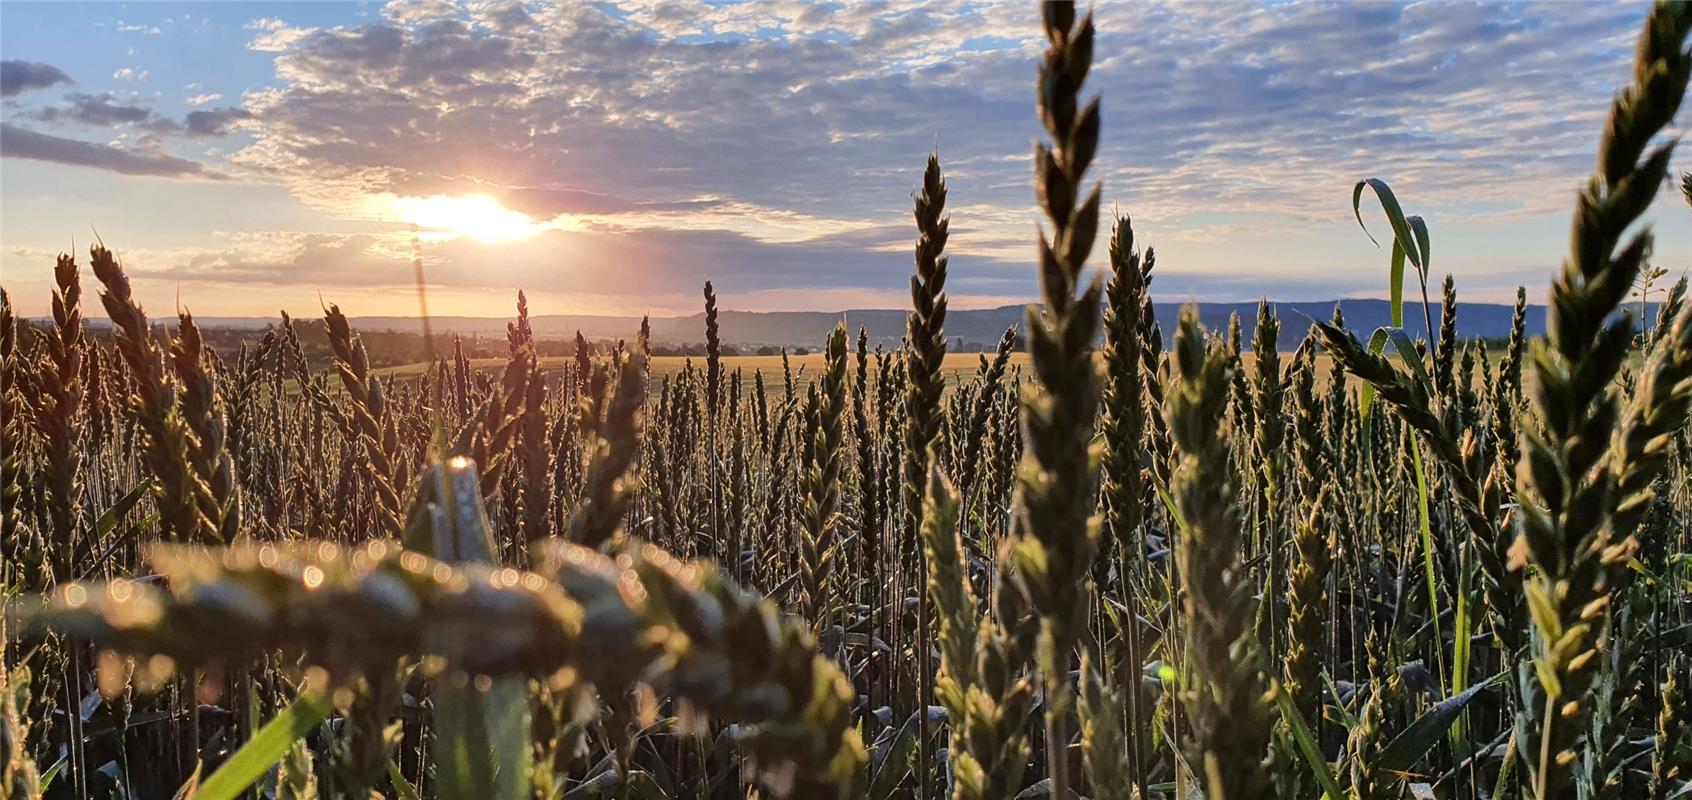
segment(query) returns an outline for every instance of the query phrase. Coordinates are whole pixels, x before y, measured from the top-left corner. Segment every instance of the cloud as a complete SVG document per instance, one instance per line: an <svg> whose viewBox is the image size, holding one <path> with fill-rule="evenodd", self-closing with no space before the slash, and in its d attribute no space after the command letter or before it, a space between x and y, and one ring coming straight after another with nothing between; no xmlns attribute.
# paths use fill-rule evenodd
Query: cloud
<svg viewBox="0 0 1692 800"><path fill-rule="evenodd" d="M146 107L121 101L111 93L91 94L73 93L67 96L64 103L34 112L29 116L48 123L72 123L104 128L131 126L157 133L171 133L181 130L181 126Z"/></svg>
<svg viewBox="0 0 1692 800"><path fill-rule="evenodd" d="M220 93L203 93L189 97L184 101L191 106L202 106L222 99L223 95Z"/></svg>
<svg viewBox="0 0 1692 800"><path fill-rule="evenodd" d="M253 118L251 113L239 107L191 110L181 123L162 116L145 106L121 100L111 93L92 94L72 93L60 104L28 113L30 118L53 124L77 124L108 129L130 127L154 134L174 135L181 134L195 138L209 138L226 136L236 124ZM199 105L202 98L189 98L189 105Z"/></svg>
<svg viewBox="0 0 1692 800"><path fill-rule="evenodd" d="M48 88L55 85L73 83L72 79L61 70L49 64L19 60L0 60L0 97L13 97L30 90Z"/></svg>
<svg viewBox="0 0 1692 800"><path fill-rule="evenodd" d="M209 110L197 110L188 113L185 119L186 134L192 137L220 137L228 134L232 126L239 122L251 119L253 115L244 109L237 107L227 107Z"/></svg>
<svg viewBox="0 0 1692 800"><path fill-rule="evenodd" d="M9 123L0 125L0 153L3 157L36 160L101 169L127 175L220 180L226 177L207 169L200 163L156 151L132 151L91 142L68 139L20 128Z"/></svg>
<svg viewBox="0 0 1692 800"><path fill-rule="evenodd" d="M291 27L278 18L261 18L247 23L246 28L257 32L253 39L248 42L247 49L260 52L284 52L301 39L314 32L314 28L301 28Z"/></svg>
<svg viewBox="0 0 1692 800"><path fill-rule="evenodd" d="M512 0L499 0L495 2L487 2L473 5L473 13L482 23L496 30L508 32L515 32L533 24L533 18L521 4Z"/></svg>
<svg viewBox="0 0 1692 800"><path fill-rule="evenodd" d="M383 15L393 20L401 22L415 22L454 17L458 14L459 8L453 0L390 0L382 9Z"/></svg>
<svg viewBox="0 0 1692 800"><path fill-rule="evenodd" d="M124 67L115 71L112 75L113 80L144 82L148 79L149 75L148 71L144 69L138 69L130 67Z"/></svg>

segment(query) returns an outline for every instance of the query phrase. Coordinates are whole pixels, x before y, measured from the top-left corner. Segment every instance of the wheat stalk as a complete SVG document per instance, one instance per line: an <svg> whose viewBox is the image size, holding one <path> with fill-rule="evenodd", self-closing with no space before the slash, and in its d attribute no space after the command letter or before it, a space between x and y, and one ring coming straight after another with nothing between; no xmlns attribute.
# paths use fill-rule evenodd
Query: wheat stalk
<svg viewBox="0 0 1692 800"><path fill-rule="evenodd" d="M838 324L829 335L825 347L826 368L821 391L813 395L818 398L815 413L816 425L811 427L803 476L804 496L800 511L800 537L801 615L820 630L831 615L832 570L839 548L838 531L842 473L844 458L844 416L846 401L846 330Z"/></svg>
<svg viewBox="0 0 1692 800"><path fill-rule="evenodd" d="M1074 647L1087 615L1085 585L1099 536L1099 520L1093 513L1097 463L1090 449L1097 406L1091 350L1100 322L1102 285L1096 277L1083 286L1082 271L1097 232L1100 187L1084 194L1083 178L1099 142L1098 100L1080 106L1081 88L1091 64L1094 30L1090 14L1076 21L1074 3L1050 2L1042 6L1048 47L1040 65L1038 114L1053 143L1035 146L1035 191L1052 230L1038 238L1038 270L1044 309L1027 311L1028 344L1038 384L1024 392L1022 417L1026 446L1017 481L1013 556L1016 584L1038 617L1038 663L1044 679L1048 777L1057 797L1068 791L1069 720L1073 693L1070 669Z"/></svg>
<svg viewBox="0 0 1692 800"><path fill-rule="evenodd" d="M1675 117L1692 70L1692 54L1683 49L1692 26L1692 5L1661 2L1654 7L1639 40L1633 83L1616 98L1599 150L1599 171L1579 193L1570 256L1552 287L1547 343L1535 349L1533 364L1538 389L1533 397L1545 431L1523 431L1523 457L1518 469L1518 561L1536 567L1524 585L1534 625L1534 669L1521 671L1523 705L1516 719L1518 740L1525 743L1532 796L1540 800L1567 797L1597 671L1612 588L1621 575L1632 548L1626 495L1618 495L1618 479L1629 493L1655 472L1650 465L1629 461L1644 454L1653 424L1629 425L1618 460L1606 447L1621 414L1609 386L1621 368L1633 336L1629 320L1611 320L1640 271L1651 242L1650 232L1626 233L1654 197L1665 176L1673 145L1648 148L1652 137ZM1635 420L1651 420L1650 400Z"/></svg>
<svg viewBox="0 0 1692 800"><path fill-rule="evenodd" d="M570 518L563 539L590 548L599 548L613 540L640 484L639 476L629 474L639 450L641 422L640 414L645 397L644 379L646 358L634 355L615 366L618 378L614 387L604 386L583 395L579 415L586 436L583 447L588 459L580 504Z"/></svg>
<svg viewBox="0 0 1692 800"><path fill-rule="evenodd" d="M1242 548L1241 525L1228 464L1229 443L1220 423L1226 413L1231 377L1226 354L1208 351L1193 308L1184 309L1174 343L1177 380L1169 397L1168 420L1181 456L1172 492L1185 523L1176 554L1184 602L1182 624L1186 638L1184 716L1190 726L1190 763L1200 774L1209 795L1226 798L1263 797L1269 790L1267 760L1272 718L1267 685L1257 666L1249 596L1254 587L1239 557Z"/></svg>
<svg viewBox="0 0 1692 800"><path fill-rule="evenodd" d="M181 390L178 397L180 412L192 435L190 450L194 470L202 482L199 500L203 515L217 531L217 538L222 541L234 541L241 533L241 506L233 459L227 447L228 425L224 402L217 390L213 376L205 369L211 353L204 346L201 332L189 312L183 311L179 316L178 334L170 347L169 358Z"/></svg>
<svg viewBox="0 0 1692 800"><path fill-rule="evenodd" d="M193 467L191 433L178 408L179 388L165 371L163 350L156 341L140 304L134 299L129 279L112 252L98 245L91 248L90 265L105 289L100 298L113 324L115 343L128 368L136 390L128 402L146 439L146 461L155 478L154 499L167 534L175 540L206 543L220 541L220 527L205 515L202 497L206 490Z"/></svg>
<svg viewBox="0 0 1692 800"><path fill-rule="evenodd" d="M926 486L929 455L942 449L938 444L942 422L941 396L944 389L941 370L946 349L945 335L947 258L943 255L949 232L949 219L945 215L946 188L937 154L930 154L925 168L922 187L914 202L914 215L919 234L915 249L915 271L910 281L913 307L907 325L908 347L904 350L906 387L904 403L902 474L901 493L905 507L903 531L894 553L902 565L909 549L917 548L917 582L926 584L928 569L918 544L922 498ZM917 673L919 714L918 761L924 770L929 762L927 706L933 696L929 608L920 592L917 605Z"/></svg>
<svg viewBox="0 0 1692 800"><path fill-rule="evenodd" d="M81 312L81 287L78 267L73 257L60 254L54 267L53 320L50 330L43 334L37 376L24 396L31 403L35 428L40 433L45 461L43 489L46 494L50 540L47 550L55 575L69 578L94 547L80 521L83 488L80 484L83 458L82 437L85 386L82 373L87 346Z"/></svg>

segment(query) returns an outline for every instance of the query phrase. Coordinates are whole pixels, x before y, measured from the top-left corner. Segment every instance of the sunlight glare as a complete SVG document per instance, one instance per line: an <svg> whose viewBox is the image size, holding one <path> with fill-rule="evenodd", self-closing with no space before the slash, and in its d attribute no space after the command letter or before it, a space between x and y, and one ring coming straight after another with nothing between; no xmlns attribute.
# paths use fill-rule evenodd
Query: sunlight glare
<svg viewBox="0 0 1692 800"><path fill-rule="evenodd" d="M513 242L528 238L544 230L548 226L520 212L506 208L487 195L478 194L464 197L441 195L396 198L395 205L402 219L422 229L451 237L468 236L482 243L495 244Z"/></svg>

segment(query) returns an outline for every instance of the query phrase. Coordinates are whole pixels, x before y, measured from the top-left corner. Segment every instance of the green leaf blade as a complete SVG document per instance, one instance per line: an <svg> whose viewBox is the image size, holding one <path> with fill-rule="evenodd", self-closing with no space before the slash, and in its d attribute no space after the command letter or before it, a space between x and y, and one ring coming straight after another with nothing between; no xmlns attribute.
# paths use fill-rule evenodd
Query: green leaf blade
<svg viewBox="0 0 1692 800"><path fill-rule="evenodd" d="M296 742L308 735L327 718L332 709L328 694L307 689L274 718L264 726L199 786L192 796L196 800L234 800L260 779L281 760Z"/></svg>

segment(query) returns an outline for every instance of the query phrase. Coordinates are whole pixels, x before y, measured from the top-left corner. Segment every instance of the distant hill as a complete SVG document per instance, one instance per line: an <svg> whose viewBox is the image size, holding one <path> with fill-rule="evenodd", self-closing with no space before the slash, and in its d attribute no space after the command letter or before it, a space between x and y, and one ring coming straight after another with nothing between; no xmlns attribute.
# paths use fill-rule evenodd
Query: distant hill
<svg viewBox="0 0 1692 800"><path fill-rule="evenodd" d="M853 334L863 327L875 344L894 345L905 332L906 310L856 309L840 312L768 312L722 311L719 318L724 342L743 349L767 345L816 347L836 323L844 320ZM1362 336L1391 323L1388 301L1375 299L1338 300L1271 303L1282 323L1282 344L1289 347L1301 337L1310 320L1329 320L1337 303L1349 328ZM634 339L639 329L639 317L580 315L537 315L530 322L539 339L569 339L579 331L589 340ZM945 327L954 344L992 346L1007 327L1024 325L1024 306L1004 306L990 309L950 310ZM1459 303L1457 332L1461 338L1502 338L1508 335L1513 308L1507 304ZM677 345L701 343L704 339L704 315L699 314L651 319L654 343ZM1240 315L1243 335L1249 339L1255 331L1256 302L1196 304L1203 324L1212 329L1224 329L1234 313ZM436 317L432 321L435 333L452 335L503 336L508 318ZM356 330L413 333L419 330L416 317L355 317L351 321ZM243 317L196 317L201 327L253 331L275 323L275 319ZM1420 303L1406 305L1405 328L1413 335L1427 338ZM1525 322L1529 335L1544 334L1546 307L1529 305ZM1160 302L1154 306L1167 335L1183 303ZM1439 308L1432 309L1433 323L1439 325ZM91 323L102 326L106 320L95 318Z"/></svg>
<svg viewBox="0 0 1692 800"><path fill-rule="evenodd" d="M905 333L907 311L890 309L854 309L841 312L788 311L784 312L721 311L718 317L724 342L743 348L763 345L816 347L834 325L843 320L854 336L862 327L875 343L894 345ZM1271 303L1282 322L1283 339L1296 343L1311 319L1330 320L1337 302L1349 327L1363 335L1390 323L1389 302L1375 299ZM950 309L944 328L953 341L992 346L1008 327L1025 325L1025 306L1015 305L985 309ZM537 336L544 338L572 338L578 329L588 339L634 338L640 319L597 316L543 315L530 318ZM1508 304L1459 303L1457 316L1459 336L1466 338L1500 338L1508 335L1513 308ZM704 314L699 314L651 319L654 342L673 344L699 343L704 340ZM1202 324L1214 329L1224 329L1233 314L1239 314L1246 338L1254 334L1257 303L1197 303ZM503 335L507 319L435 318L434 329L438 332ZM361 329L415 330L415 318L354 318L353 323ZM1542 334L1545 326L1545 307L1529 306L1525 324L1530 335ZM1159 320L1167 332L1184 303L1161 302L1154 305ZM1426 337L1419 303L1406 308L1406 328L1414 335ZM1433 308L1433 324L1438 325L1439 308Z"/></svg>
<svg viewBox="0 0 1692 800"><path fill-rule="evenodd" d="M864 327L872 339L895 343L905 332L906 312L901 310L851 310L838 313L810 312L721 312L719 320L725 341L740 344L779 344L816 346L842 318L853 333ZM949 311L944 329L955 342L994 344L1007 327L1025 325L1025 306L1005 306L989 309ZM1466 338L1491 338L1508 336L1512 314L1510 305L1470 303L1458 305L1458 336ZM1291 342L1301 336L1310 319L1331 319L1336 301L1272 303ZM1366 333L1391 323L1389 304L1386 300L1359 299L1338 301L1348 327ZM1224 329L1233 314L1240 315L1243 333L1248 339L1255 331L1257 303L1197 303L1202 324L1214 329ZM704 319L702 314L652 321L654 339L681 342L697 342L703 339ZM1156 315L1166 331L1178 316L1183 303L1155 303ZM1544 332L1545 308L1530 305L1525 323L1531 335ZM1405 324L1412 334L1426 336L1419 305L1407 310ZM1439 325L1436 307L1433 323Z"/></svg>

